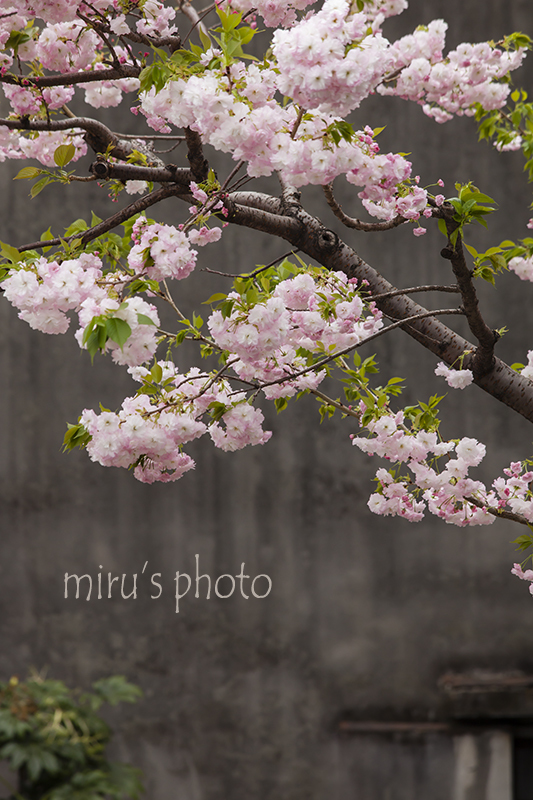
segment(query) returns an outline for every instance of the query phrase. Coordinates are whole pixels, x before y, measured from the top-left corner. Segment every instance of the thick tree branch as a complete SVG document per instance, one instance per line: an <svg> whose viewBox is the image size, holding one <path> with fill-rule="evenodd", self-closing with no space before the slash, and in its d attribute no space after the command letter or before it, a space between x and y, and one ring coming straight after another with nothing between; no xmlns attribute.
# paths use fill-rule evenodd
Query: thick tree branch
<svg viewBox="0 0 533 800"><path fill-rule="evenodd" d="M209 166L208 162L203 153L202 141L200 134L187 127L184 129L185 137L188 149L188 158L192 174L196 182L202 182L208 179Z"/></svg>
<svg viewBox="0 0 533 800"><path fill-rule="evenodd" d="M372 295L388 295L376 300L376 304L384 314L392 319L403 320L398 326L451 367L465 352L475 350L475 346L433 317L427 317L427 310L402 293L398 295L395 287L370 266L332 231L326 229L320 221L303 210L299 211L298 218L284 217L235 205L231 208L231 194L228 199L229 221L279 236L327 268L336 271L342 271L350 277L356 277L360 282L365 280ZM490 373L474 374L475 383L498 400L533 422L533 383L512 369L502 361L495 357ZM406 318L421 317L406 322Z"/></svg>
<svg viewBox="0 0 533 800"><path fill-rule="evenodd" d="M162 183L179 183L184 189L188 189L190 182L194 179L191 170L187 168L179 168L173 164L168 165L164 168L155 168L129 164L114 164L102 159L93 163L89 168L90 172L99 179L106 180L114 179L122 181L139 180Z"/></svg>
<svg viewBox="0 0 533 800"><path fill-rule="evenodd" d="M251 206L245 206L238 204L233 201L233 195L230 195L225 199L224 204L228 212L227 220L235 224L261 231L283 238L289 241L302 235L302 223L294 217L273 213Z"/></svg>
<svg viewBox="0 0 533 800"><path fill-rule="evenodd" d="M450 260L453 272L462 296L464 310L471 332L476 338L479 344L475 351L470 365L475 377L479 378L487 374L492 370L494 363L494 346L499 337L496 331L490 329L481 315L479 304L471 272L466 263L462 242L462 238L459 233L454 246L449 240L448 246L441 251L442 257ZM453 209L448 213L443 211L449 238L456 229L457 225L451 216Z"/></svg>
<svg viewBox="0 0 533 800"><path fill-rule="evenodd" d="M106 69L98 70L93 70L86 72L74 72L58 75L38 77L24 76L19 76L8 74L0 76L0 83L15 85L25 88L33 87L44 88L65 85L72 85L100 81L105 81L118 80L126 78L138 78L142 68L139 66L124 64L117 64L117 65Z"/></svg>
<svg viewBox="0 0 533 800"><path fill-rule="evenodd" d="M261 210L272 214L279 215L283 214L282 202L279 198L263 193L251 191L247 192L237 191L230 194L231 202L237 205Z"/></svg>
<svg viewBox="0 0 533 800"><path fill-rule="evenodd" d="M50 131L77 130L85 132L85 139L95 153L103 153L125 161L136 150L141 150L150 160L152 166L165 167L164 163L150 150L145 147L144 151L140 145L131 140L124 140L115 134L105 125L97 120L90 118L73 116L66 119L50 120L22 118L17 120L5 119L0 119L0 126L13 130Z"/></svg>

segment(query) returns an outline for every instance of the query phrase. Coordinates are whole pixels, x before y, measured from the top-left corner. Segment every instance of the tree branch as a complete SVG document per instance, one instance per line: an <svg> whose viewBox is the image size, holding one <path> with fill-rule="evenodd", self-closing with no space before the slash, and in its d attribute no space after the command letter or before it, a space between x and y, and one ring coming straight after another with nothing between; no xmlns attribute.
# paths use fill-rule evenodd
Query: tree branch
<svg viewBox="0 0 533 800"><path fill-rule="evenodd" d="M112 164L101 158L89 166L89 171L99 179L104 180L116 179L122 181L139 180L162 183L180 183L187 191L193 178L191 170L187 168L179 168L172 164L168 165L164 168L155 168L129 164Z"/></svg>
<svg viewBox="0 0 533 800"><path fill-rule="evenodd" d="M92 118L69 116L69 119L49 120L23 118L18 120L0 119L0 126L13 130L50 131L57 131L78 129L85 132L85 139L93 151L97 153L105 153L121 160L125 160L137 150L142 150L139 146L135 147L131 141L123 140L102 123ZM144 149L144 153L151 161L152 166L165 167L164 162L160 159L149 149Z"/></svg>
<svg viewBox="0 0 533 800"><path fill-rule="evenodd" d="M530 528L531 524L524 516L519 514L502 509L491 508L476 498L471 496L464 498L471 504L498 518L510 520L526 526Z"/></svg>
<svg viewBox="0 0 533 800"><path fill-rule="evenodd" d="M208 179L209 166L208 162L203 153L202 140L200 134L187 127L184 129L185 137L188 149L188 158L192 174L196 182L202 182Z"/></svg>
<svg viewBox="0 0 533 800"><path fill-rule="evenodd" d="M345 226L366 232L373 232L389 230L397 227L407 221L405 218L400 215L396 216L394 219L387 222L365 222L355 218L350 217L343 212L341 207L335 199L333 195L332 184L328 184L322 186L327 203L335 215Z"/></svg>
<svg viewBox="0 0 533 800"><path fill-rule="evenodd" d="M478 341L479 345L476 349L471 362L471 367L475 377L481 377L487 374L492 370L494 363L494 347L499 338L497 332L489 328L482 316L479 308L479 304L471 272L466 263L461 236L459 233L454 247L449 239L448 246L441 251L441 256L451 262L452 269L462 296L464 311L471 331ZM453 209L449 210L445 209L444 216L449 238L457 228L457 224L452 217Z"/></svg>
<svg viewBox="0 0 533 800"><path fill-rule="evenodd" d="M239 191L230 193L230 198L233 203L237 205L260 210L276 215L283 215L282 203L279 198L263 193L251 191L247 192Z"/></svg>
<svg viewBox="0 0 533 800"><path fill-rule="evenodd" d="M400 289L376 295L372 295L366 299L374 300L383 299L396 296L422 292L435 291L450 293L460 293L460 288L456 285L422 285L422 286Z"/></svg>
<svg viewBox="0 0 533 800"><path fill-rule="evenodd" d="M349 354L354 350L372 341L394 329L403 326L406 322L444 315L463 315L464 313L462 309L451 308L453 309L441 309L433 311L426 311L411 318L397 321L360 341L324 358L312 365L278 379L255 385L254 389L261 389L265 387L280 384L297 378L310 372L315 372L341 356Z"/></svg>
<svg viewBox="0 0 533 800"><path fill-rule="evenodd" d="M72 85L100 81L106 81L117 80L127 78L138 78L140 74L141 70L140 66L118 64L107 69L97 70L93 70L86 72L77 72L65 73L60 75L46 76L34 78L29 76L19 76L8 74L0 76L0 83L15 85L27 88L32 86L38 88L44 88L65 85Z"/></svg>
<svg viewBox="0 0 533 800"><path fill-rule="evenodd" d="M403 321L398 323L409 335L451 367L467 350L475 350L474 345L450 329L403 293L398 295L395 287L367 263L332 231L328 230L320 221L302 209L296 218L286 217L231 203L233 195L225 202L229 212L228 221L279 236L330 270L345 272L349 278L355 277L361 282L365 280L372 295L388 295L376 301L376 305L388 317ZM533 382L513 370L504 362L495 357L490 373L474 374L474 383L533 423Z"/></svg>
<svg viewBox="0 0 533 800"><path fill-rule="evenodd" d="M84 245L116 227L135 215L154 205L164 199L179 194L180 188L172 185L162 187L139 199L100 223L86 231L82 235L76 234L65 239L58 238L40 241L18 247L19 252L41 249L53 246L58 246L78 239Z"/></svg>
<svg viewBox="0 0 533 800"><path fill-rule="evenodd" d="M284 216L279 214L275 214L252 206L243 206L234 202L231 194L225 199L224 204L228 212L227 220L232 223L251 228L284 238L289 241L293 238L301 236L303 224L297 219L291 216Z"/></svg>

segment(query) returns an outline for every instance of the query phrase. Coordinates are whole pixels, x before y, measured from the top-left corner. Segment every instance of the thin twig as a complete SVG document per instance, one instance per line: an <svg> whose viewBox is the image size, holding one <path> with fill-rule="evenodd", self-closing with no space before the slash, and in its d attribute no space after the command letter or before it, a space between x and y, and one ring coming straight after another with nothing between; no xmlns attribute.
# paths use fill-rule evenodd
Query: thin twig
<svg viewBox="0 0 533 800"><path fill-rule="evenodd" d="M246 162L242 160L238 162L238 163L226 179L221 187L221 191L226 190L232 178L236 176L239 171Z"/></svg>
<svg viewBox="0 0 533 800"><path fill-rule="evenodd" d="M349 216L344 213L340 205L334 197L332 189L332 183L322 186L327 203L337 218L347 227L366 232L375 232L389 230L404 224L407 220L399 214L391 220L386 222L378 222L372 223L363 221Z"/></svg>
<svg viewBox="0 0 533 800"><path fill-rule="evenodd" d="M185 141L185 136L177 135L147 134L125 134L113 132L116 137L123 139L129 139L136 140L136 139L149 141L154 140L174 140Z"/></svg>
<svg viewBox="0 0 533 800"><path fill-rule="evenodd" d="M366 300L377 300L396 296L428 291L438 291L452 293L460 293L460 288L456 285L426 285L402 289L365 297Z"/></svg>
<svg viewBox="0 0 533 800"><path fill-rule="evenodd" d="M201 21L217 6L214 4L210 5L206 10L199 15L193 7L190 2L181 0L179 7L179 10L183 13L194 23L184 39L182 45L183 47L197 26L207 35L207 30Z"/></svg>
<svg viewBox="0 0 533 800"><path fill-rule="evenodd" d="M210 269L211 268L203 268L200 270L226 277L233 278L239 277L248 279L252 278L286 258L299 252L298 250L291 250L266 265L262 266L249 274L238 274L226 273Z"/></svg>
<svg viewBox="0 0 533 800"><path fill-rule="evenodd" d="M300 107L297 116L290 134L290 138L294 140L298 129L305 113L305 109L302 107Z"/></svg>
<svg viewBox="0 0 533 800"><path fill-rule="evenodd" d="M472 504L497 518L501 518L516 522L525 525L530 528L532 524L525 517L519 514L501 509L491 508L476 498L470 496L465 498L466 500Z"/></svg>
<svg viewBox="0 0 533 800"><path fill-rule="evenodd" d="M345 415L355 417L360 423L360 414L356 412L351 408L345 405L339 401L333 399L316 389L309 389L308 391L339 410Z"/></svg>
<svg viewBox="0 0 533 800"><path fill-rule="evenodd" d="M341 356L345 355L396 328L413 321L433 316L448 315L465 315L461 309L442 309L415 315L393 323L385 328L353 345L324 358L312 365L285 377L261 384L257 388L261 389L268 386L280 384L289 380L293 380L309 372L313 372L330 363Z"/></svg>
<svg viewBox="0 0 533 800"><path fill-rule="evenodd" d="M65 239L59 238L47 240L43 240L22 246L18 248L19 252L31 250L42 249L47 247L58 246L76 240L80 240L81 245L85 245L89 242L97 238L117 226L121 224L134 215L143 211L155 204L166 198L176 194L176 187L172 186L163 186L139 199L134 202L112 216L86 231L82 235L76 234Z"/></svg>

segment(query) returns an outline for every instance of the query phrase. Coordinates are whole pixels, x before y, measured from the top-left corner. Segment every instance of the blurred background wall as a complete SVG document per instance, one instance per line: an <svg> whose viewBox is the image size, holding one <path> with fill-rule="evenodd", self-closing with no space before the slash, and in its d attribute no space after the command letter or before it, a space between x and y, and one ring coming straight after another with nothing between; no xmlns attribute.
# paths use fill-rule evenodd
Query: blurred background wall
<svg viewBox="0 0 533 800"><path fill-rule="evenodd" d="M525 585L508 574L516 553L510 541L522 532L501 521L488 528L459 530L429 518L417 525L371 515L366 505L376 464L351 447L352 423L335 418L320 425L315 400L305 398L277 416L265 408L272 439L267 445L232 454L217 452L207 440L188 447L198 467L176 484L144 486L127 472L99 467L78 451L64 456L60 451L66 421L74 422L84 407L116 408L135 387L129 376L106 359L82 354L72 337L45 336L29 329L6 302L0 303L0 553L0 677L24 676L31 666L83 688L102 676L121 673L144 689L144 700L109 717L118 732L113 755L143 768L149 800L508 800L532 800L512 779L513 761L528 762L530 701L528 689L507 690L511 672L533 673L531 634L533 603ZM449 196L456 180L472 180L500 203L487 234L472 231L472 243L488 245L527 235L529 192L520 154L497 155L486 142L478 145L474 122L461 118L440 127L426 118L415 104L375 98L356 115L356 124L387 125L380 137L382 149L409 152L423 186L443 178ZM104 193L74 186L57 192L51 187L30 202L27 183L10 181L21 164L2 164L0 238L15 245L34 240L51 224L54 233L91 209L103 217L115 209ZM529 424L472 386L464 392L450 392L444 406L446 436L472 435L487 443L489 453L478 476L490 481L512 460L531 456ZM448 47L521 30L533 34L529 0L487 0L483 5L456 0L412 1L409 11L386 25L390 37L411 32L416 25L441 16L450 23ZM416 240L410 225L378 236L342 230L343 238L397 286L450 281L449 264L438 255L444 241L435 230ZM509 362L524 361L533 340L526 287L509 274L479 289L489 325L510 327L497 353ZM370 345L364 354L379 353L382 380L396 374L408 379L407 400L423 399L447 387L432 374L437 360L401 333ZM197 553L201 571L215 578L225 573L268 574L274 587L266 599L185 597L175 613L174 578L176 571L194 574ZM285 244L251 232L227 229L220 244L204 249L201 266L232 272L247 271L288 250ZM126 594L138 573L137 599L64 599L64 573L124 575ZM226 287L225 279L200 271L174 290L184 309ZM447 673L475 676L476 669L500 673L491 690L445 692L438 680ZM303 190L304 202L330 226L341 231L318 191ZM347 213L357 214L352 192L339 178L335 190ZM179 221L182 210L169 200L153 214L166 223ZM516 74L516 82L529 88L532 65ZM160 572L161 597L149 580ZM99 117L120 126L111 111ZM265 189L278 193L275 181L264 182ZM186 366L192 354L178 356Z"/></svg>

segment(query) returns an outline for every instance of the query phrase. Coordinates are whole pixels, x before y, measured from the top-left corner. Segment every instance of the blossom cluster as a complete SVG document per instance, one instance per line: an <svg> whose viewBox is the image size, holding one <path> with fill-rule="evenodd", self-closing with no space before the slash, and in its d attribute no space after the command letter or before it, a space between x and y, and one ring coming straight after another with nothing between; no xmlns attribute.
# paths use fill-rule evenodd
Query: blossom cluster
<svg viewBox="0 0 533 800"><path fill-rule="evenodd" d="M193 459L182 451L184 445L208 432L216 447L232 452L248 445L265 444L272 434L262 429L264 418L262 412L248 404L243 393L234 393L226 380L217 380L195 368L182 375L172 362L158 362L161 372L158 395L143 393L142 388L136 396L125 399L119 412L103 412L99 414L89 409L83 411L80 421L91 437L87 449L90 457L104 466L134 467L135 478L146 483L175 481L195 466ZM145 385L152 375L145 366L129 369L133 377ZM219 418L208 425L202 420L214 403L225 410Z"/></svg>
<svg viewBox="0 0 533 800"><path fill-rule="evenodd" d="M533 596L533 569L529 569L523 570L522 565L516 562L510 572L522 580L530 581L529 591Z"/></svg>
<svg viewBox="0 0 533 800"><path fill-rule="evenodd" d="M94 295L83 302L79 309L79 317L80 327L74 336L82 349L87 348L86 337L86 330L95 317L113 318L125 322L129 326L130 332L126 341L121 344L111 338L106 341L103 350L111 353L113 361L119 365L138 366L150 360L154 355L157 348L157 333L160 323L159 317L156 307L139 296L131 297L124 301L102 292L98 298ZM124 280L121 275L118 280Z"/></svg>
<svg viewBox="0 0 533 800"><path fill-rule="evenodd" d="M69 326L70 321L66 314L69 310L77 309L96 292L104 294L97 286L97 282L102 276L102 262L97 256L83 253L79 258L48 262L44 257L39 258L30 269L13 270L1 286L7 300L20 310L19 317L28 323L31 327L44 333L59 334L65 333Z"/></svg>
<svg viewBox="0 0 533 800"><path fill-rule="evenodd" d="M377 455L395 463L398 467L405 465L411 474L402 476L399 470L388 470L381 468L377 470L378 491L371 496L367 504L372 512L382 515L398 515L410 521L420 521L426 510L451 524L462 526L491 524L503 509L519 515L528 523L533 523L533 494L530 489L533 474L523 462L514 462L503 471L505 476L494 479L490 491L482 481L474 480L468 476L469 469L480 464L486 453L486 446L474 439L466 437L459 440L441 441L435 431L409 430L404 424L404 413L386 414L366 425L371 437L352 437L352 443L370 455ZM443 456L448 456L445 468L436 469L437 461Z"/></svg>
<svg viewBox="0 0 533 800"><path fill-rule="evenodd" d="M443 59L439 58L441 47L440 40L433 55L434 60L425 53L421 46L419 56L407 36L394 44L398 55L396 65L400 72L394 81L382 83L378 88L378 92L385 95L394 95L419 103L427 115L439 122L444 122L456 115L474 115L477 102L487 110L501 108L505 103L510 92L510 85L505 79L508 73L520 67L526 52L522 47L514 51L504 51L494 45L483 43L474 45L466 43L460 45ZM414 56L406 65L405 51L406 45ZM439 28L443 33L447 27L441 20Z"/></svg>
<svg viewBox="0 0 533 800"><path fill-rule="evenodd" d="M136 478L146 482L176 480L195 464L182 451L183 445L208 432L216 447L228 451L265 443L272 435L262 429L263 413L250 405L245 392L233 390L228 380L231 371L243 382L261 386L268 400L291 396L298 391L315 388L325 376L324 370L307 369L307 359L298 353L334 355L338 350L355 345L382 328L381 313L371 304L365 307L357 291L356 281L350 281L342 274L325 274L300 273L293 278L280 281L264 301L247 303L239 293L231 293L225 302L234 305L226 317L216 309L207 321L215 344L227 351L227 370L215 374L201 373L196 367L183 376L171 362L158 362L161 372L155 383L152 370L140 365L146 359L147 352L136 358L129 350L141 347L135 337L139 329L152 330L148 325L135 326L134 313L150 314L138 296L121 305L108 298L97 303L90 298L81 304L80 317L81 328L76 335L81 343L84 329L99 314L112 312L115 317L128 321L133 333L122 348L108 342L118 363L139 364L128 371L143 385L136 397L126 399L118 413L84 411L80 421L91 437L87 447L90 457L105 466L134 467ZM133 235L140 238L148 227L144 219L137 223ZM216 412L208 425L201 419L215 408Z"/></svg>
<svg viewBox="0 0 533 800"><path fill-rule="evenodd" d="M412 165L402 154L381 154L371 128L356 132L350 141L342 140L335 146L324 144L328 128L338 122L338 118L325 114L307 114L298 127L298 136L293 137L291 133L297 121L297 112L294 105L284 107L271 100L275 90L271 71L260 71L256 65L235 64L231 66L229 79L226 72L215 73L170 81L158 94L153 89L141 96L141 109L155 130L168 131L167 122L179 127L189 126L200 133L205 141L223 152L230 152L235 160L246 160L250 176L270 175L277 170L290 185L299 186L311 183L326 184L342 173L354 185L363 187L360 196L369 213L382 219L390 219L399 213L410 219L417 219L426 206L427 194L422 188L405 185L411 174ZM234 86L241 81L241 98L235 93ZM256 90L260 80L264 80L262 93Z"/></svg>
<svg viewBox="0 0 533 800"><path fill-rule="evenodd" d="M189 237L183 232L172 226L156 223L148 224L145 217L140 216L134 225L132 235L135 243L128 255L128 265L138 274L145 273L147 277L159 281L169 278L182 279L188 277L195 267L197 251L191 249Z"/></svg>
<svg viewBox="0 0 533 800"><path fill-rule="evenodd" d="M356 280L349 281L343 273L313 276L309 273L302 273L293 278L281 281L266 300L248 305L237 292L228 294L228 300L233 302L231 313L225 317L220 310L214 310L208 321L208 327L216 344L230 353L232 368L241 379L260 386L268 399L293 396L299 391L316 388L325 377L325 370L307 370L307 359L299 353L331 355L358 344L382 328L381 312L372 304L365 309L357 291Z"/></svg>
<svg viewBox="0 0 533 800"><path fill-rule="evenodd" d="M109 338L103 350L110 352L115 363L136 367L152 359L157 347L157 332L160 322L156 307L139 296L123 299L124 291L128 284L137 278L147 278L158 282L167 278L182 279L189 276L195 266L197 251L191 248L191 243L202 245L218 240L221 235L220 227L194 229L184 232L175 227L147 221L141 214L132 226L132 246L128 251L126 262L129 271L105 272L101 258L94 254L83 253L77 258L49 261L43 257L32 259L13 268L1 285L6 298L20 311L19 316L33 328L45 333L60 334L67 332L70 322L67 312L73 310L78 313L80 326L75 335L80 347L86 348L86 330L96 317L114 318L126 322L131 331L126 342L121 344Z"/></svg>
<svg viewBox="0 0 533 800"><path fill-rule="evenodd" d="M379 491L371 495L368 505L372 512L382 515L398 515L410 521L421 521L426 509L447 522L461 526L493 523L495 517L468 501L470 497L483 498L483 505L488 504L485 485L468 477L470 467L479 465L486 452L485 446L470 438L463 438L457 443L453 441L440 442L435 431L410 431L405 428L403 412L394 415L385 415L366 426L374 438L354 437L351 442L369 455L377 455L399 464L406 464L412 474L403 479L382 468L376 473ZM430 464L433 460L454 451L457 458L449 458L445 468L439 472ZM415 493L422 496L421 500L415 500Z"/></svg>
<svg viewBox="0 0 533 800"><path fill-rule="evenodd" d="M448 385L453 388L462 389L471 384L474 378L472 370L466 369L454 369L449 367L440 361L435 370L436 375L444 377Z"/></svg>
<svg viewBox="0 0 533 800"><path fill-rule="evenodd" d="M512 271L522 280L533 281L533 256L527 257L518 256L513 258L509 261L508 268Z"/></svg>
<svg viewBox="0 0 533 800"><path fill-rule="evenodd" d="M75 310L78 314L80 327L74 335L80 346L86 348L85 331L95 317L111 317L122 320L128 324L131 332L127 340L122 346L110 338L105 344L105 350L110 351L115 362L119 364L136 365L144 363L154 355L157 345L157 330L160 325L156 307L137 296L122 302L118 293L125 281L124 273L103 276L103 266L100 257L83 252L77 259L47 261L43 256L19 269L13 269L1 285L6 298L20 310L19 317L35 329L48 334L64 334L71 323L67 311Z"/></svg>
<svg viewBox="0 0 533 800"><path fill-rule="evenodd" d="M219 3L221 8L248 13L253 10L262 16L267 27L290 26L296 21L296 10L303 10L314 0L223 0Z"/></svg>
<svg viewBox="0 0 533 800"><path fill-rule="evenodd" d="M369 455L377 455L400 464L406 464L412 474L406 478L396 478L386 469L380 468L376 474L379 491L371 495L368 505L372 512L382 515L398 515L410 521L421 521L426 509L448 522L461 526L492 523L495 519L489 513L468 501L471 496L486 498L486 490L483 484L468 477L468 468L479 465L485 454L485 446L472 439L466 438L457 443L439 441L436 432L421 431L410 432L403 428L403 411L394 416L388 414L367 426L374 438L354 437L351 442ZM445 468L439 472L431 466L431 460L455 451L457 458L449 458ZM421 500L415 501L414 491L423 496Z"/></svg>
<svg viewBox="0 0 533 800"><path fill-rule="evenodd" d="M211 46L191 72L178 69L165 86L140 94L140 108L153 128L162 132L187 126L199 132L207 143L247 163L250 177L280 173L288 184L327 183L344 173L348 181L361 188L359 195L369 214L388 221L397 215L416 221L426 209L427 195L424 189L411 185L411 164L403 155L380 153L369 129L335 139L330 134L348 113L375 91L397 94L424 104L426 112L438 116L469 112L476 101L492 109L503 103L509 86L502 79L522 62L523 51L504 52L487 44L461 46L443 58L445 23L438 19L391 44L380 32L383 20L406 9L407 0L375 0L365 3L361 11L354 11L349 0L327 0L298 20L296 13L309 5L308 0L262 0L252 6L271 26L286 26L273 33L271 53L263 64L221 59L222 52ZM20 62L27 62L37 75L44 71L64 73L97 72L116 62L133 65L125 36L166 36L175 34L175 10L159 0L145 0L132 15L111 0L100 0L87 6L76 1L52 0L37 5L28 0L16 8L8 4L0 21L0 42L6 42L13 31L25 32L16 54ZM139 90L138 78L124 78L37 89L24 79L21 85L2 85L16 115L42 114L45 103L47 115L69 102L77 88L85 89L85 102L97 108L120 104L123 93ZM4 135L0 141L0 158L35 157L47 166L53 165L53 147L67 140L65 133ZM253 9L249 0L225 0L220 8L247 13ZM104 38L90 25L91 18L108 25ZM84 153L85 142L77 135L75 159ZM24 27L37 15L45 26ZM290 103L279 103L275 93L286 95ZM4 70L11 66L10 50L5 55ZM137 192L142 187L132 184L126 189Z"/></svg>
<svg viewBox="0 0 533 800"><path fill-rule="evenodd" d="M372 93L384 76L393 66L393 58L389 51L389 43L380 33L368 35L368 24L364 12L351 15L349 2L334 0L326 0L322 8L288 30L276 30L273 39L273 51L279 71L278 88L283 95L290 97L305 108L344 116L359 106L362 100Z"/></svg>

